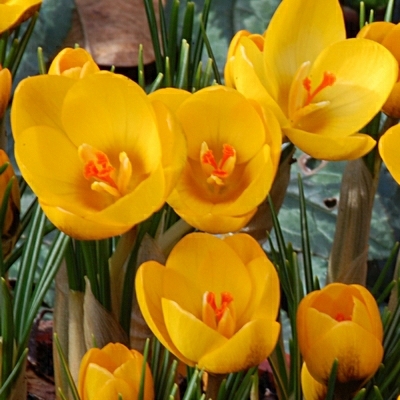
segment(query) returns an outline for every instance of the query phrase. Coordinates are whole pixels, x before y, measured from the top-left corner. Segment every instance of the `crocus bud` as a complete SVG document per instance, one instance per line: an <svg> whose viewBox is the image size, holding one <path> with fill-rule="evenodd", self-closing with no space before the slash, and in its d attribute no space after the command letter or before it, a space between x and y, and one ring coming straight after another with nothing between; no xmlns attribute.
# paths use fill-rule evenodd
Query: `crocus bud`
<svg viewBox="0 0 400 400"><path fill-rule="evenodd" d="M9 186L11 180L13 180L11 190L8 201L8 204L4 220L2 231L2 244L3 256L9 255L15 243L16 237L16 233L18 232L20 220L19 218L20 212L20 194L17 180L9 159L6 153L0 149L0 168L8 164L6 168L0 176L0 200L2 203L8 184Z"/></svg>
<svg viewBox="0 0 400 400"><path fill-rule="evenodd" d="M320 290L310 293L300 302L297 314L297 325L299 346L308 370L313 378L322 384L327 385L333 363L337 358L338 362L337 378L335 389L342 398L347 398L359 389L377 371L383 356L383 348L382 344L383 330L379 310L375 300L367 289L359 285L347 285L339 283L333 283Z"/></svg>
<svg viewBox="0 0 400 400"><path fill-rule="evenodd" d="M142 354L135 350L131 350L119 343L110 343L101 349L95 348L90 349L85 355L82 360L79 373L78 389L81 400L114 399L122 398L125 400L136 400L139 393L143 360ZM144 391L144 400L150 400L154 399L154 392L153 381L150 369L146 364Z"/></svg>
<svg viewBox="0 0 400 400"><path fill-rule="evenodd" d="M7 108L9 102L11 91L12 83L12 79L10 71L6 68L2 69L0 65L0 121L2 118Z"/></svg>

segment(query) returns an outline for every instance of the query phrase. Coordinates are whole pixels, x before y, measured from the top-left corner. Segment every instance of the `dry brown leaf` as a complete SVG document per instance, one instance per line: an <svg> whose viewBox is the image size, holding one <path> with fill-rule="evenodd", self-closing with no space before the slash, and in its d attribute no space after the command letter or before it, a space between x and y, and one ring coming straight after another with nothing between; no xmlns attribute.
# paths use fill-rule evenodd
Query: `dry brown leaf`
<svg viewBox="0 0 400 400"><path fill-rule="evenodd" d="M143 0L75 0L76 5L79 15L84 37L83 47L91 53L96 63L103 66L130 67L137 66L139 45L142 44L144 48L144 63L147 64L154 61L154 54L144 6ZM158 1L154 0L154 5L156 12L158 16Z"/></svg>

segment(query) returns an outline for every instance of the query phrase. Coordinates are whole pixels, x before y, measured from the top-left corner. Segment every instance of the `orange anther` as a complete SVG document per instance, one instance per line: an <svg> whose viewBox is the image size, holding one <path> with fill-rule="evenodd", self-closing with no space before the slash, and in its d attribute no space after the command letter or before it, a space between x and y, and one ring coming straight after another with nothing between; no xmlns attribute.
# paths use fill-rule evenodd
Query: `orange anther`
<svg viewBox="0 0 400 400"><path fill-rule="evenodd" d="M311 82L310 78L306 77L303 81L303 86L307 92L307 98L305 104L305 105L309 105L317 94L323 90L325 88L331 86L335 83L336 79L336 76L332 73L328 71L325 71L324 74L322 81L317 88L313 91L311 91Z"/></svg>
<svg viewBox="0 0 400 400"><path fill-rule="evenodd" d="M211 165L215 170L216 168L217 170L218 166L215 160L212 150L207 150L202 156L202 162L205 164Z"/></svg>

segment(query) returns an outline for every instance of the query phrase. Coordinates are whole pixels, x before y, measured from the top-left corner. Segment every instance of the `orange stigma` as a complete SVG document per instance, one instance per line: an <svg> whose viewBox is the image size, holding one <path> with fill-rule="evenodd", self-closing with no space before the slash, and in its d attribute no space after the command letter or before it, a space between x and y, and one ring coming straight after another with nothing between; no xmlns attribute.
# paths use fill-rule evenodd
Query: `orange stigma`
<svg viewBox="0 0 400 400"><path fill-rule="evenodd" d="M236 159L236 152L233 146L227 144L223 144L222 152L222 156L218 164L216 161L212 150L208 148L206 142L203 142L201 148L200 155L200 159L203 170L209 177L207 181L209 183L215 183L218 185L224 185L223 179L229 177L233 170L235 165Z"/></svg>
<svg viewBox="0 0 400 400"><path fill-rule="evenodd" d="M102 181L107 183L111 186L117 188L117 186L114 180L110 175L116 170L111 164L106 154L98 150L96 150L91 153L92 158L88 160L84 166L83 174L86 179L94 178L97 180Z"/></svg>
<svg viewBox="0 0 400 400"><path fill-rule="evenodd" d="M340 312L336 314L335 319L336 321L340 322L347 321L351 321L351 317L347 317L342 313Z"/></svg>
<svg viewBox="0 0 400 400"><path fill-rule="evenodd" d="M217 322L219 322L223 316L229 305L233 300L233 296L228 292L222 292L221 295L221 306L217 307L215 300L215 294L212 292L208 292L207 295L206 301L211 307L214 311Z"/></svg>
<svg viewBox="0 0 400 400"><path fill-rule="evenodd" d="M126 153L122 151L119 155L119 159L120 165L118 170L112 165L107 155L103 152L87 144L82 144L78 149L78 153L80 158L83 163L83 174L86 179L92 181L91 185L91 189L100 192L105 192L117 198L126 194L129 190L129 185L132 174L132 166Z"/></svg>
<svg viewBox="0 0 400 400"><path fill-rule="evenodd" d="M305 106L309 105L318 93L322 91L325 88L333 85L336 81L336 76L332 73L328 71L327 70L324 74L322 81L317 88L313 91L311 91L311 79L307 77L303 80L303 86L307 92L307 97L305 102Z"/></svg>

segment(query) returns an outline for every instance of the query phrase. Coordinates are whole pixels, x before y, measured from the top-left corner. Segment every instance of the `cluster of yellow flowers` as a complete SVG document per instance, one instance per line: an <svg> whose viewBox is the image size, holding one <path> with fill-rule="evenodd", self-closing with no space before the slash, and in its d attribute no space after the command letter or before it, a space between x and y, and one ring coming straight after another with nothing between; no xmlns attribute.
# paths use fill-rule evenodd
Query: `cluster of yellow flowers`
<svg viewBox="0 0 400 400"><path fill-rule="evenodd" d="M163 345L184 363L218 374L238 371L258 364L274 350L280 331L280 324L276 321L280 303L279 280L275 269L258 243L248 235L240 233L219 238L213 235L240 231L251 219L268 194L278 168L282 143L289 141L315 158L330 160L356 159L368 153L377 143L371 136L357 132L381 109L392 116L399 117L399 47L394 45L399 36L399 26L370 24L356 39L346 40L342 12L338 0L285 0L280 5L263 36L241 31L232 39L225 69L225 86L212 86L193 93L173 88L165 88L148 95L132 80L114 73L100 70L88 53L80 48L62 50L54 60L47 74L24 79L15 90L11 117L17 163L24 178L37 196L46 215L60 230L77 239L94 240L121 235L156 212L167 202L181 218L200 231L186 236L176 245L164 266L154 261L145 262L136 273L136 292L141 310L148 325ZM382 359L382 325L376 302L365 288L355 285L332 284L305 297L299 306L297 321L300 348L305 362L302 377L306 399L318 399L325 390L333 361L338 360L338 390L353 394L375 373ZM136 399L138 381L131 371L140 370L141 358L121 345L110 344L101 350L93 348L82 361L79 389L83 399L109 398ZM381 154L395 178L400 182L400 163L396 151L400 136L400 129L396 125L379 142ZM11 79L3 69L0 78L5 95L0 101L0 116L10 95ZM151 376L146 382L146 399L152 399Z"/></svg>

